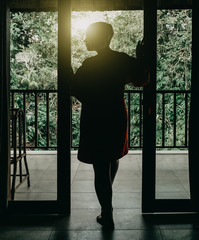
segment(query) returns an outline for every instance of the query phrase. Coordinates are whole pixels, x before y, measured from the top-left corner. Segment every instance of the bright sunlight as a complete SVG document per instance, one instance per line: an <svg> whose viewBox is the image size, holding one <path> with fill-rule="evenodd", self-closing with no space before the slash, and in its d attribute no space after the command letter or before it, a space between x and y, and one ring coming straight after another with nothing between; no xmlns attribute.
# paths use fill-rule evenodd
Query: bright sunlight
<svg viewBox="0 0 199 240"><path fill-rule="evenodd" d="M88 26L91 24L95 22L101 21L106 22L108 18L114 18L118 15L121 14L121 11L103 12L93 12L89 11L91 12L81 12L81 14L78 12L72 12L72 16L71 20L72 30L71 29L72 36L78 35L80 33L85 33Z"/></svg>

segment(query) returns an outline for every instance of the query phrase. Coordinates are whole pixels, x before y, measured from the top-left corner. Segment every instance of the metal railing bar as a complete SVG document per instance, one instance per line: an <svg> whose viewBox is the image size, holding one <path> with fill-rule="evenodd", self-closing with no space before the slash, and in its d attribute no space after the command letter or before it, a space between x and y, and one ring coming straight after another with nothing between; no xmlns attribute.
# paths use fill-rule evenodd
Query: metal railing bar
<svg viewBox="0 0 199 240"><path fill-rule="evenodd" d="M173 136L174 134L173 141L174 148L176 145L176 92L174 92L174 117L173 121L174 119L173 124L174 124L173 129Z"/></svg>
<svg viewBox="0 0 199 240"><path fill-rule="evenodd" d="M165 144L165 94L163 91L162 96L162 145L164 148Z"/></svg>
<svg viewBox="0 0 199 240"><path fill-rule="evenodd" d="M142 144L142 92L140 92L139 95L139 108L140 106L139 113L139 145L141 148Z"/></svg>
<svg viewBox="0 0 199 240"><path fill-rule="evenodd" d="M58 90L35 90L29 89L31 90L15 89L11 89L10 92L13 93L11 92L18 93L26 92L33 93L58 93ZM191 93L191 90L157 90L156 93L160 93L164 92L169 93L175 93L173 92L180 93ZM126 88L125 93L131 92L129 93L138 93L142 92L143 94L143 90L139 89L127 89Z"/></svg>
<svg viewBox="0 0 199 240"><path fill-rule="evenodd" d="M19 129L19 157L23 156L22 155L21 149L22 150L21 148L22 142L22 138L21 134L22 136L21 130L22 124L21 119L22 121L22 114L23 113L19 112L19 120L18 125L19 123L18 129L19 127L18 131ZM21 177L22 169L22 161L19 161L19 165L20 179L20 184L22 181L22 175Z"/></svg>
<svg viewBox="0 0 199 240"><path fill-rule="evenodd" d="M158 148L186 148L188 144L188 109L189 99L188 97L191 92L190 90L157 90L156 93L162 94L162 131L162 146L155 146ZM49 128L50 124L49 120L50 114L50 104L49 93L58 93L58 90L19 90L21 89L16 90L12 89L11 92L11 104L13 109L15 106L15 93L23 93L23 106L24 114L26 114L26 100L27 102L26 95L33 93L35 97L35 142L34 146L27 146L27 148L32 149L36 148L41 149L47 149L51 148L53 149L57 149L57 146L50 146L50 130ZM142 147L142 128L143 130L142 121L143 116L142 111L142 99L143 89L133 89L131 90L125 90L127 102L128 115L129 115L128 123L129 129L128 127L129 148L133 148L137 149ZM176 118L177 112L177 108L176 104L178 99L176 98L178 93L185 94L185 124L185 138L184 142L186 143L182 146L177 146L176 139L177 131L176 133L177 128L176 124L177 122ZM165 146L165 100L165 94L173 94L174 99L173 106L173 117L174 115L173 124L173 146ZM38 146L38 95L42 93L46 95L46 129L47 133L46 140L46 146ZM139 107L140 105L139 114L139 125L138 127L140 132L138 145L134 146L134 143L130 142L131 136L131 131L132 127L131 120L131 100L132 94L139 94ZM79 146L71 146L76 150ZM14 126L12 130L14 130Z"/></svg>
<svg viewBox="0 0 199 240"><path fill-rule="evenodd" d="M46 141L47 139L47 146L49 149L49 92L47 92L46 95L46 102L47 100L46 105L46 126L47 136L45 137L47 137Z"/></svg>
<svg viewBox="0 0 199 240"><path fill-rule="evenodd" d="M24 115L23 126L25 130L24 131L25 133L23 137L24 138L23 141L23 146L25 150L26 136L26 92L24 92L23 95L23 113Z"/></svg>
<svg viewBox="0 0 199 240"><path fill-rule="evenodd" d="M26 92L31 93L56 93L59 91L57 90L35 90L29 89L31 90L27 89L29 90L19 89L11 89L10 92L13 93L13 92L16 93L24 93L22 92L28 93Z"/></svg>
<svg viewBox="0 0 199 240"><path fill-rule="evenodd" d="M127 97L128 95L128 141L129 147L131 147L130 134L131 125L130 122L131 117L129 116L131 116L130 111L130 94L131 94L129 91Z"/></svg>
<svg viewBox="0 0 199 240"><path fill-rule="evenodd" d="M38 146L38 92L35 92L35 148L39 147Z"/></svg>
<svg viewBox="0 0 199 240"><path fill-rule="evenodd" d="M188 126L187 128L188 124L188 93L185 93L185 146L187 147L188 146L187 142L187 138Z"/></svg>

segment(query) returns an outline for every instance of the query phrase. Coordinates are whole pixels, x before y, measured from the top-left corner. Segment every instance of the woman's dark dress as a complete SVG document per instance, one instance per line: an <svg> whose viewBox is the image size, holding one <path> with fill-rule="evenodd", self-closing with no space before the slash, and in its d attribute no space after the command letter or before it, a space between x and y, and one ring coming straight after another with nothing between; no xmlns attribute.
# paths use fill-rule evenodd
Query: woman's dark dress
<svg viewBox="0 0 199 240"><path fill-rule="evenodd" d="M124 98L124 90L125 84L132 82L135 77L139 74L141 67L137 59L131 57L126 54L110 50L110 51L105 54L92 57L85 60L74 76L72 88L72 93L82 104L82 108L80 124L80 138L78 154L78 159L83 162L88 163L92 163L98 159L110 161L119 159L128 153L128 138L127 113Z"/></svg>

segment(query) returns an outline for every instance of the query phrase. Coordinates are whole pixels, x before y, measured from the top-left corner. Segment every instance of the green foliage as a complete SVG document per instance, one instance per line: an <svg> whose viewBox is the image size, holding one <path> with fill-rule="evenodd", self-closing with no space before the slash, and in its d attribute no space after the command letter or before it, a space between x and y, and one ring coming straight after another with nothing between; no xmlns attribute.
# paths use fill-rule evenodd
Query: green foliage
<svg viewBox="0 0 199 240"><path fill-rule="evenodd" d="M32 12L30 13L15 13L11 14L11 31L10 29L11 37L11 89L56 89L57 77L57 13L38 13Z"/></svg>
<svg viewBox="0 0 199 240"><path fill-rule="evenodd" d="M190 89L191 79L191 47L192 25L192 19L190 10L171 10L173 11L165 10L158 10L158 21L157 30L158 34L157 39L157 89L175 89L186 90Z"/></svg>
<svg viewBox="0 0 199 240"><path fill-rule="evenodd" d="M40 12L22 13L11 13L11 89L57 89L57 13L48 13ZM190 89L191 81L191 23L192 19L191 10L159 10L157 29L158 34L157 41L157 89L160 90L176 89L181 90L186 90ZM135 57L135 50L137 42L143 38L143 11L116 11L114 12L72 12L72 65L74 72L80 67L84 59L97 53L87 51L84 42L86 25L96 21L105 21L111 23L114 29L114 36L111 42L112 49L126 53ZM130 143L135 146L139 145L140 138L139 120L140 108L139 104L140 98L139 94L131 94L130 100L131 106L130 112L131 132ZM173 96L168 94L165 98L165 145L171 145L173 137L174 114L173 109ZM185 119L184 113L185 105L185 96L178 93L176 102L177 104L176 112L177 110L177 141L178 145L184 145ZM39 145L42 146L46 145L46 110L45 95L38 96L38 125L39 129L38 136ZM57 139L57 94L51 94L50 99L50 144L55 146ZM79 137L79 127L81 104L74 98L72 98L72 139L74 147L78 145ZM34 111L34 96L29 95L27 99L27 139L29 144L32 145L34 141L34 122L35 118ZM162 138L162 99L161 94L157 94L156 137L157 145L161 144ZM18 106L23 107L22 97L17 94L15 101ZM132 85L127 85L125 89L133 89Z"/></svg>

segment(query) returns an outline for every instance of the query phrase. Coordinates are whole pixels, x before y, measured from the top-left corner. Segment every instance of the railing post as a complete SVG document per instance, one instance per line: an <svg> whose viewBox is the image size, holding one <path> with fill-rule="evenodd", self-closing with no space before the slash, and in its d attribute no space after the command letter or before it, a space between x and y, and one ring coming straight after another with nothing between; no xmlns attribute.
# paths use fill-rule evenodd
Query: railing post
<svg viewBox="0 0 199 240"><path fill-rule="evenodd" d="M173 128L173 146L176 147L176 93L175 91L173 95L174 99L174 114L173 125L174 123Z"/></svg>
<svg viewBox="0 0 199 240"><path fill-rule="evenodd" d="M142 212L153 212L154 207L155 193L155 183L156 161L156 65L157 31L157 0L144 0L144 38L146 54L146 60L149 64L150 70L150 83L144 87L143 106L143 149L142 160L143 158L142 167Z"/></svg>
<svg viewBox="0 0 199 240"><path fill-rule="evenodd" d="M46 95L46 102L47 100L46 105L46 132L47 134L46 138L47 144L47 148L49 148L49 92L47 92Z"/></svg>
<svg viewBox="0 0 199 240"><path fill-rule="evenodd" d="M26 96L26 92L23 92L23 116L24 114L23 119L23 127L24 131L22 132L25 132L25 134L23 134L23 151L26 152Z"/></svg>
<svg viewBox="0 0 199 240"><path fill-rule="evenodd" d="M140 92L139 95L139 128L140 132L139 137L139 147L142 148L142 92Z"/></svg>
<svg viewBox="0 0 199 240"><path fill-rule="evenodd" d="M38 144L38 95L36 91L35 93L35 148L37 148Z"/></svg>
<svg viewBox="0 0 199 240"><path fill-rule="evenodd" d="M187 124L188 126L188 92L186 92L185 95L185 147L187 147L188 146L187 141L188 129Z"/></svg>
<svg viewBox="0 0 199 240"><path fill-rule="evenodd" d="M131 126L131 114L130 109L131 111L130 104L131 104L130 101L130 93L129 91L127 97L128 95L128 143L130 148L131 146L131 140L130 142L131 136L130 132Z"/></svg>
<svg viewBox="0 0 199 240"><path fill-rule="evenodd" d="M70 197L70 173L71 175L70 162L71 140L70 141L71 131L71 125L70 127L71 119L71 106L70 95L71 71L71 0L58 0L58 200L60 209L60 213L65 214L70 213L71 200Z"/></svg>
<svg viewBox="0 0 199 240"><path fill-rule="evenodd" d="M165 95L163 91L162 96L162 145L164 148L165 144Z"/></svg>

